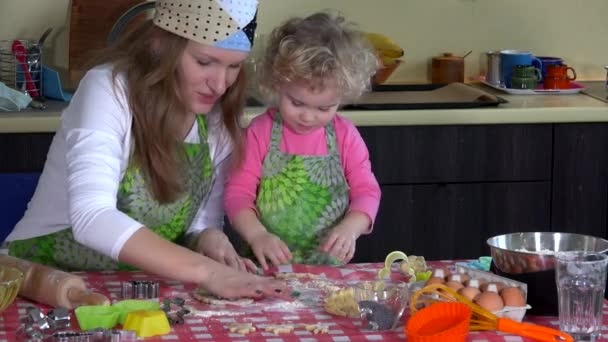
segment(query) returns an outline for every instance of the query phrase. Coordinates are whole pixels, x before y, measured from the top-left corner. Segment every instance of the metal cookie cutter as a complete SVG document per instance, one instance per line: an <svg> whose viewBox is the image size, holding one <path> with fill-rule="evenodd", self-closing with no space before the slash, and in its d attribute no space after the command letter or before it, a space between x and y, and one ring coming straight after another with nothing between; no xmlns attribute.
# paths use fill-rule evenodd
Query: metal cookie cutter
<svg viewBox="0 0 608 342"><path fill-rule="evenodd" d="M158 299L159 297L160 286L159 282L149 281L130 281L122 283L122 299Z"/></svg>

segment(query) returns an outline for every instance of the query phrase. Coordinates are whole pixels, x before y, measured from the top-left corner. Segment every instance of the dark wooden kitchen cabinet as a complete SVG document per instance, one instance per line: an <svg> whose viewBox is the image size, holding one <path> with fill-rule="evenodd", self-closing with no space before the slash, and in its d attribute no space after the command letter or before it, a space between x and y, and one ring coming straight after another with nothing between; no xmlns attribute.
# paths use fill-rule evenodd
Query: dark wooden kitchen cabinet
<svg viewBox="0 0 608 342"><path fill-rule="evenodd" d="M592 123L590 124L556 124L553 153L554 157L552 201L552 226L555 231L563 231L579 233L608 238L607 224L608 194L608 124L602 123Z"/></svg>
<svg viewBox="0 0 608 342"><path fill-rule="evenodd" d="M41 172L43 168L46 158L54 133L4 133L0 135L0 173Z"/></svg>
<svg viewBox="0 0 608 342"><path fill-rule="evenodd" d="M382 185L383 195L379 212L373 233L359 238L355 262L382 261L388 253L394 250L401 250L407 254L422 255L428 260L463 258L475 258L490 253L484 241L491 236L510 232L548 230L550 226L550 207L551 185L549 181L538 182L471 183L461 184L397 185Z"/></svg>
<svg viewBox="0 0 608 342"><path fill-rule="evenodd" d="M565 231L607 237L608 193L608 123L565 124L457 125L358 127L369 148L373 169L382 187L382 200L373 233L360 238L354 260L360 262L382 261L389 251L398 250L432 259L475 258L489 253L485 241L488 237L509 232L542 230ZM54 133L0 134L0 179L19 191L31 191L44 163ZM3 210L26 195L1 192L4 199ZM22 214L14 213L12 221ZM24 208L24 201L17 208Z"/></svg>
<svg viewBox="0 0 608 342"><path fill-rule="evenodd" d="M374 173L381 184L439 183L495 181L534 181L551 179L552 124L545 125L473 125L451 126L403 126L359 127L360 132L368 147Z"/></svg>

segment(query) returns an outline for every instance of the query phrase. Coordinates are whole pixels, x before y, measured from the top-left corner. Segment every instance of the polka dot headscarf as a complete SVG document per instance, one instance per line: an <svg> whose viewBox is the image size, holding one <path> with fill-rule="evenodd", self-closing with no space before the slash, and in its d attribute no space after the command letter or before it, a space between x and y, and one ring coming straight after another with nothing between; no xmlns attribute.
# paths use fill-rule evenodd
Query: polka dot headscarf
<svg viewBox="0 0 608 342"><path fill-rule="evenodd" d="M168 31L197 42L222 48L246 51L251 51L256 26L257 0L156 0L155 15L153 20L154 24Z"/></svg>

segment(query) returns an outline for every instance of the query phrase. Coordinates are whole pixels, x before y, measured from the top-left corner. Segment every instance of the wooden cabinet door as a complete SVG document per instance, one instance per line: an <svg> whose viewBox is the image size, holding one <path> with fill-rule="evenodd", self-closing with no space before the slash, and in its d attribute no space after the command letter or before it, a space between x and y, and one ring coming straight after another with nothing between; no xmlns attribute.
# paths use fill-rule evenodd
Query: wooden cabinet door
<svg viewBox="0 0 608 342"><path fill-rule="evenodd" d="M593 123L589 124L555 124L553 183L552 207L552 225L555 231L561 231L585 234L604 238L608 238L607 224L608 196L608 124Z"/></svg>
<svg viewBox="0 0 608 342"><path fill-rule="evenodd" d="M54 133L7 133L5 134L0 134L0 173L25 172L41 172L43 168Z"/></svg>
<svg viewBox="0 0 608 342"><path fill-rule="evenodd" d="M373 232L358 239L354 262L374 262L383 261L386 255L393 250L400 250L408 254L424 256L428 260L474 258L489 254L489 249L486 245L486 240L493 236L510 232L548 230L550 226L550 196L551 184L547 182L519 182L515 183L487 183L412 185L392 185L382 186L382 201Z"/></svg>
<svg viewBox="0 0 608 342"><path fill-rule="evenodd" d="M477 125L455 126L399 126L359 127L360 132L368 147L373 170L380 184L406 184L515 181L542 181L551 179L552 124L542 124L540 125Z"/></svg>

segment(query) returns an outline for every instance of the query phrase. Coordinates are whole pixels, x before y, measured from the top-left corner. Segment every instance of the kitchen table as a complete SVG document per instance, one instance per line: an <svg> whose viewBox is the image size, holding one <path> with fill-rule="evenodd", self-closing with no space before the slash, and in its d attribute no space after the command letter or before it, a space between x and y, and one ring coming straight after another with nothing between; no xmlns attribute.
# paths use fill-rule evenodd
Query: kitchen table
<svg viewBox="0 0 608 342"><path fill-rule="evenodd" d="M321 306L296 305L297 302L289 302L274 300L264 300L253 305L253 307L237 306L224 307L199 303L189 295L195 286L172 281L162 280L142 272L83 272L79 274L85 278L91 289L106 294L114 301L121 300L121 282L136 280L158 280L160 284L160 299L180 297L186 300L186 304L194 308L194 314L187 316L183 325L176 325L168 335L144 339L148 341L163 341L167 340L190 341L264 341L268 342L295 341L389 341L406 339L402 329L385 332L368 331L360 320L333 316L326 313ZM338 268L323 266L295 265L280 269L284 272L311 273L339 281L364 280L372 280L383 265L378 263L370 264L360 263ZM22 298L18 298L0 317L0 341L16 341L15 332L19 327L19 318L24 316L27 307L35 304ZM264 326L289 323L300 324L310 324L321 323L329 326L329 333L314 334L303 329L295 329L292 333L276 335L263 331ZM482 342L498 342L533 341L522 337L489 331L468 333L467 341ZM229 332L227 327L234 322L248 322L259 328L257 332L244 335ZM558 322L556 317L538 317L526 316L523 321L552 327L556 327ZM428 264L433 268L451 266L454 261L433 261ZM608 326L608 306L604 303L604 326ZM395 280L403 279L402 275L394 271L391 277ZM608 341L608 334L601 337L598 341ZM72 317L72 327L77 326L76 319ZM38 305L45 312L49 308Z"/></svg>

